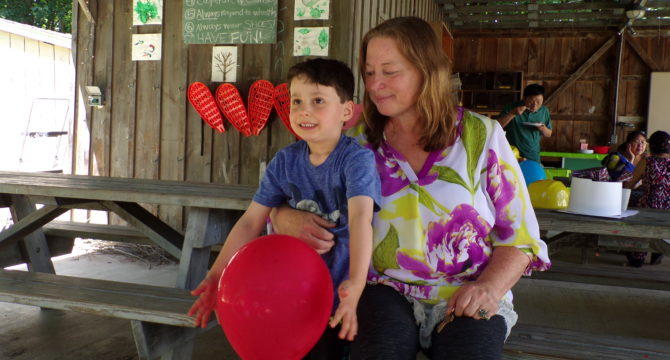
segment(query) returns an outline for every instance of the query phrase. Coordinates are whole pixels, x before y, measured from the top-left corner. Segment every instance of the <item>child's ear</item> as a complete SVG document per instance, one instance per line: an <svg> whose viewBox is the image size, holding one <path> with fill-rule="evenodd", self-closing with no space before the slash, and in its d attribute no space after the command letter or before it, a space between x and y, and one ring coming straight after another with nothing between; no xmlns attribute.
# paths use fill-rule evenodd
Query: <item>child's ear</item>
<svg viewBox="0 0 670 360"><path fill-rule="evenodd" d="M348 121L352 118L354 110L354 104L352 100L348 100L350 101L347 101L343 104L345 108L344 113L344 122Z"/></svg>

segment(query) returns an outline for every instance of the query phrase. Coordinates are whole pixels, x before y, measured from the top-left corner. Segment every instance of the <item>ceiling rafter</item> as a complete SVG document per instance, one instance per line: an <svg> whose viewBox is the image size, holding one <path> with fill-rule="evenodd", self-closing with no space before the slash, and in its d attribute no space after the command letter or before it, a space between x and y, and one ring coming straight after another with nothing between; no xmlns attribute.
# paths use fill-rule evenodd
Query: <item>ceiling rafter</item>
<svg viewBox="0 0 670 360"><path fill-rule="evenodd" d="M666 0L520 0L513 1L507 0L433 0L438 4L442 5L445 20L453 31L469 29L522 29L555 28L565 26L587 28L592 27L623 28L629 21L625 12L637 3L645 8L645 16L634 21L635 29L646 27L654 27L666 29L670 27L670 1Z"/></svg>

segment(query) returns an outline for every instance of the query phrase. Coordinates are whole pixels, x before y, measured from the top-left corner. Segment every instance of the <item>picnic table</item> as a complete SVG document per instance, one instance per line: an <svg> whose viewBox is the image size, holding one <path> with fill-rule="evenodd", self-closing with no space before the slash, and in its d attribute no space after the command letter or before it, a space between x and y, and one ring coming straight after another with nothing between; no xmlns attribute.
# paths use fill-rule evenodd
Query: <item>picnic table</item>
<svg viewBox="0 0 670 360"><path fill-rule="evenodd" d="M670 239L670 211L666 210L639 208L631 208L631 210L636 210L640 213L619 219L573 214L544 209L535 209L535 213L541 230L547 230L570 233L577 233L611 235L658 239Z"/></svg>
<svg viewBox="0 0 670 360"><path fill-rule="evenodd" d="M670 239L670 211L661 209L631 208L631 210L637 210L638 214L618 219L612 218L582 215L567 213L543 209L535 209L540 229L547 232L548 236L544 239L553 253L563 247L578 244L582 247L582 263L587 264L588 252L584 244L584 234L590 235L591 242L596 241L599 247L636 251L649 251L651 243L663 239Z"/></svg>
<svg viewBox="0 0 670 360"><path fill-rule="evenodd" d="M22 249L22 255L29 266L30 272L3 270L0 279L0 301L11 302L63 310L72 310L130 319L140 358L190 358L193 337L200 331L193 328L192 319L185 315L193 300L189 293L204 277L208 267L211 247L224 241L228 232L242 211L246 209L256 189L251 186L110 177L0 171L0 204L11 209L14 224L0 232L0 253L15 251L19 244ZM89 209L108 210L127 222L130 226L108 225L96 225L100 232L131 228L180 260L177 281L174 288L167 288L61 276L55 273L45 232L51 221L71 209ZM186 208L187 220L184 232L174 228L146 209L142 204L181 206ZM74 223L58 229L75 235L77 230L91 229Z"/></svg>

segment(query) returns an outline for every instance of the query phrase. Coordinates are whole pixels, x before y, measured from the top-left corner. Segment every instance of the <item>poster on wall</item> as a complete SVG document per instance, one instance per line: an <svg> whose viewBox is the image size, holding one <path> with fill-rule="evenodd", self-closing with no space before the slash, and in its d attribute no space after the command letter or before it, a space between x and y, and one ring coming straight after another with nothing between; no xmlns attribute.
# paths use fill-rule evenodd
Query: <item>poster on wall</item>
<svg viewBox="0 0 670 360"><path fill-rule="evenodd" d="M328 19L329 17L330 0L296 0L295 3L294 20L321 19Z"/></svg>
<svg viewBox="0 0 670 360"><path fill-rule="evenodd" d="M328 56L329 34L329 27L297 27L294 29L294 33L293 56Z"/></svg>
<svg viewBox="0 0 670 360"><path fill-rule="evenodd" d="M132 60L134 61L161 60L162 40L162 34L132 34Z"/></svg>
<svg viewBox="0 0 670 360"><path fill-rule="evenodd" d="M162 24L163 0L133 0L133 25L143 25Z"/></svg>
<svg viewBox="0 0 670 360"><path fill-rule="evenodd" d="M237 64L237 46L213 46L212 61L211 82L236 82Z"/></svg>
<svg viewBox="0 0 670 360"><path fill-rule="evenodd" d="M183 9L183 38L185 43L190 44L270 44L276 42L277 24L277 1L273 0L184 0Z"/></svg>

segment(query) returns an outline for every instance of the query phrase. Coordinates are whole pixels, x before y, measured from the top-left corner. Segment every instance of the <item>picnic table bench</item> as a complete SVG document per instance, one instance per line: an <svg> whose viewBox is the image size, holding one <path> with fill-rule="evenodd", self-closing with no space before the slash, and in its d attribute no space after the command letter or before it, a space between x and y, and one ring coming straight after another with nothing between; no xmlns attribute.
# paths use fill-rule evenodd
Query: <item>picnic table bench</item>
<svg viewBox="0 0 670 360"><path fill-rule="evenodd" d="M619 336L589 334L579 331L521 324L516 324L506 342L503 355L503 360L598 360L663 359L670 359L670 342L658 340Z"/></svg>
<svg viewBox="0 0 670 360"><path fill-rule="evenodd" d="M628 250L648 250L650 241L655 241L659 239L670 239L670 211L661 209L631 208L637 210L639 214L619 219L573 214L544 209L534 209L541 230L551 235L544 238L550 250L550 255L563 247L579 244L582 248L582 263L587 264L587 246L584 245L589 242L605 247L622 248ZM583 238L590 235L587 241Z"/></svg>
<svg viewBox="0 0 670 360"><path fill-rule="evenodd" d="M206 275L211 246L223 243L228 232L255 192L255 187L247 186L189 182L40 173L0 172L0 204L11 208L14 224L0 232L0 254L19 254L29 267L29 272L0 270L0 301L8 302L129 319L140 358L188 359L191 355L194 337L202 330L193 328L192 320L185 315L193 300L189 293ZM158 245L179 260L177 282L174 288L142 285L102 280L69 277L55 274L50 252L50 245L45 234L57 239L79 236L116 240L150 242ZM67 211L75 208L108 210L127 222L128 226L58 222L50 222ZM173 228L142 206L142 204L183 206L187 208L187 221L184 232Z"/></svg>

